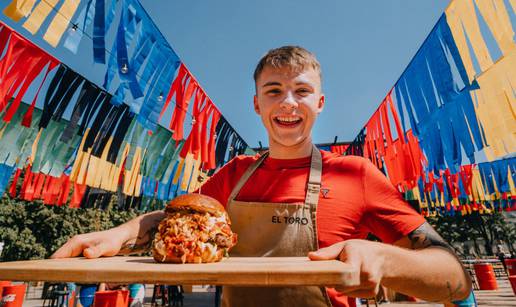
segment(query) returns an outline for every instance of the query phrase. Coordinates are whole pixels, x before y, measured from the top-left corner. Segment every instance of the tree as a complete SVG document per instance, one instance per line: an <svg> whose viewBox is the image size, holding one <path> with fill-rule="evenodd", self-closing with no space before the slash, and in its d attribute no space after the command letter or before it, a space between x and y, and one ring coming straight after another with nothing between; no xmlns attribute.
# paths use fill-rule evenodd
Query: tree
<svg viewBox="0 0 516 307"><path fill-rule="evenodd" d="M505 243L509 248L511 254L516 255L515 245L516 239L516 226L507 220L503 213L495 212L492 214L481 214L475 212L464 216L459 215L453 216L438 216L427 219L432 224L445 240L453 246L458 254L462 254L464 252L457 248L458 243L463 243L467 241L472 241L477 255L481 255L480 244L483 244L487 255L494 255L494 247L499 240Z"/></svg>
<svg viewBox="0 0 516 307"><path fill-rule="evenodd" d="M135 217L138 213L134 211L118 211L108 208L106 211L92 208L86 209L76 209L63 206L47 206L38 201L30 202L14 200L5 197L0 200L0 242L4 242L4 248L0 260L6 261L47 258L71 237L77 234L108 229L123 223Z"/></svg>

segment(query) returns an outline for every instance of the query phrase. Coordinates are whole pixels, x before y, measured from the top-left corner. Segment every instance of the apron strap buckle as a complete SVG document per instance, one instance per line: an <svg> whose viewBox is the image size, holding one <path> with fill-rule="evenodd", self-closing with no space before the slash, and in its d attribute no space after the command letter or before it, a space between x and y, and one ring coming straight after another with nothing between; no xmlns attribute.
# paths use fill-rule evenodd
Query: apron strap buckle
<svg viewBox="0 0 516 307"><path fill-rule="evenodd" d="M312 193L318 195L320 191L321 187L321 184L319 183L313 183L309 182L307 185L307 191L308 193Z"/></svg>

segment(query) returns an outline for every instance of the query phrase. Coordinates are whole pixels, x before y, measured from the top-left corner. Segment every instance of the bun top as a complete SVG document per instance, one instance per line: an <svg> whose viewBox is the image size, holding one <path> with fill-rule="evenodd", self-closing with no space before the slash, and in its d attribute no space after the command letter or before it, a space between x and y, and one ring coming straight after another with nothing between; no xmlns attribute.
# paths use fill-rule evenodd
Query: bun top
<svg viewBox="0 0 516 307"><path fill-rule="evenodd" d="M193 210L202 213L208 213L219 216L220 215L226 215L226 212L224 208L220 203L220 202L213 198L205 195L199 194L185 194L175 198L168 203L165 209L165 213L172 213L176 211L187 210Z"/></svg>

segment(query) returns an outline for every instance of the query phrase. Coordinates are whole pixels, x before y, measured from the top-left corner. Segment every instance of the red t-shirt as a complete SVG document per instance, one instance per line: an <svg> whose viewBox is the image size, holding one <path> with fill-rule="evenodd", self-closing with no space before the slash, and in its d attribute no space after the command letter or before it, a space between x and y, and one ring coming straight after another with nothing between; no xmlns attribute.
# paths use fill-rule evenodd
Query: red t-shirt
<svg viewBox="0 0 516 307"><path fill-rule="evenodd" d="M368 233L372 233L386 243L392 243L402 238L424 223L425 219L404 201L401 195L386 177L367 159L355 156L342 156L322 150L322 188L327 190L326 195L320 194L317 210L318 239L320 248L348 239L364 239ZM295 159L276 159L268 157L249 179L238 194L235 200L243 201L289 203L304 202L310 166L310 157ZM233 188L245 171L259 156L238 156L229 162L212 176L201 188L201 193L215 198L225 206ZM329 293L333 306L347 306L347 299L331 289Z"/></svg>

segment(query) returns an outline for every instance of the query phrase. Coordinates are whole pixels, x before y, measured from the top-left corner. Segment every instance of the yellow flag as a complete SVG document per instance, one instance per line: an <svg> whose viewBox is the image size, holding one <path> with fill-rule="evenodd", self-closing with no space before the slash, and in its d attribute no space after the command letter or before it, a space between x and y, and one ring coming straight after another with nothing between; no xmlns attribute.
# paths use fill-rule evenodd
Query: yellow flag
<svg viewBox="0 0 516 307"><path fill-rule="evenodd" d="M144 177L140 174L137 175L137 180L136 182L134 196L138 197L139 195L140 197L141 190L142 178Z"/></svg>
<svg viewBox="0 0 516 307"><path fill-rule="evenodd" d="M514 33L508 12L503 0L474 0L480 12L484 18L499 47L503 54L509 54L516 46L516 44L513 39Z"/></svg>
<svg viewBox="0 0 516 307"><path fill-rule="evenodd" d="M516 14L516 0L509 0L511 4L514 14Z"/></svg>
<svg viewBox="0 0 516 307"><path fill-rule="evenodd" d="M37 0L13 0L4 10L3 12L6 16L10 18L16 22L19 22L21 18L28 16L33 8L36 1Z"/></svg>
<svg viewBox="0 0 516 307"><path fill-rule="evenodd" d="M131 147L129 143L126 143L120 159L118 162L120 163L115 167L116 172L115 176L111 177L113 178L112 186L117 187L118 185L118 181L123 172L124 173L123 182L123 190L125 195L126 183L126 181L128 185L128 179L126 175L127 172L126 172L122 166L123 166L127 157ZM124 167L127 168L127 165Z"/></svg>
<svg viewBox="0 0 516 307"><path fill-rule="evenodd" d="M141 148L140 147L136 147L134 154L132 158L132 162L130 167L130 169L126 163L126 168L124 178L124 188L123 190L125 195L134 195L135 186L137 179L137 175L141 150Z"/></svg>
<svg viewBox="0 0 516 307"><path fill-rule="evenodd" d="M112 163L107 162L107 158L113 139L112 135L106 143L100 158L100 167L101 171L99 174L98 184L100 188L107 190L110 190L111 186L112 179L110 178L112 166Z"/></svg>
<svg viewBox="0 0 516 307"><path fill-rule="evenodd" d="M32 13L22 26L33 35L38 31L45 20L54 7L55 7L59 0L43 0L45 1L40 1Z"/></svg>
<svg viewBox="0 0 516 307"><path fill-rule="evenodd" d="M194 160L194 164L192 174L188 188L188 192L192 192L196 190L198 188L199 184L200 167L201 163L201 159L200 156L198 160Z"/></svg>
<svg viewBox="0 0 516 307"><path fill-rule="evenodd" d="M40 128L32 146L31 151L30 159L29 163L32 164L33 160L34 161L37 150L38 145L42 132L42 128Z"/></svg>
<svg viewBox="0 0 516 307"><path fill-rule="evenodd" d="M508 182L510 189L511 196L516 196L516 191L513 179L512 180L512 175L510 167L508 170Z"/></svg>
<svg viewBox="0 0 516 307"><path fill-rule="evenodd" d="M516 50L513 50L510 54L506 55L486 71L479 75L477 79L480 88L471 92L474 103L476 114L483 129L487 144L485 148L485 153L488 160L492 161L508 154L516 152L516 98L514 94L514 89L516 89Z"/></svg>
<svg viewBox="0 0 516 307"><path fill-rule="evenodd" d="M181 173L183 169L184 165L185 162L183 158L179 158L178 166L174 175L172 183L175 185L178 184Z"/></svg>
<svg viewBox="0 0 516 307"><path fill-rule="evenodd" d="M89 161L87 169L85 171L86 179L85 181L86 185L91 186L89 187L99 188L99 176L100 168L99 170L100 163L100 159L97 157L93 155L89 154Z"/></svg>
<svg viewBox="0 0 516 307"><path fill-rule="evenodd" d="M480 67L481 71L487 70L493 63L485 41L481 33L474 4L472 0L454 0L448 7L445 12L449 26L471 82L476 75L467 42L468 39L469 41Z"/></svg>
<svg viewBox="0 0 516 307"><path fill-rule="evenodd" d="M70 175L70 181L72 182L76 182L83 158L83 150L86 139L89 133L90 128L87 128L83 136L79 147L77 153Z"/></svg>
<svg viewBox="0 0 516 307"><path fill-rule="evenodd" d="M80 0L65 0L61 6L58 12L50 24L46 32L43 37L51 46L56 47L58 44L63 34L66 30L68 26L69 22L72 18L77 9L78 5L80 4Z"/></svg>
<svg viewBox="0 0 516 307"><path fill-rule="evenodd" d="M5 133L6 128L9 124L10 123L5 123L1 129L0 127L0 139L4 138L3 137L4 131Z"/></svg>
<svg viewBox="0 0 516 307"><path fill-rule="evenodd" d="M184 171L183 176L180 185L180 189L184 191L186 191L192 174L194 163L194 159L193 154L189 153L185 156Z"/></svg>
<svg viewBox="0 0 516 307"><path fill-rule="evenodd" d="M81 184L86 184L90 160L91 154L91 148L89 148L87 152L83 152L82 156L82 160L80 166L80 167L76 181L76 183Z"/></svg>
<svg viewBox="0 0 516 307"><path fill-rule="evenodd" d="M473 168L472 171L472 193L477 202L485 202L486 200L485 189L484 189L480 174L478 168Z"/></svg>
<svg viewBox="0 0 516 307"><path fill-rule="evenodd" d="M136 147L132 161L132 163L131 168L129 172L129 176L128 195L135 195L136 187L138 181L138 177L140 169L141 164L142 148L140 147Z"/></svg>

